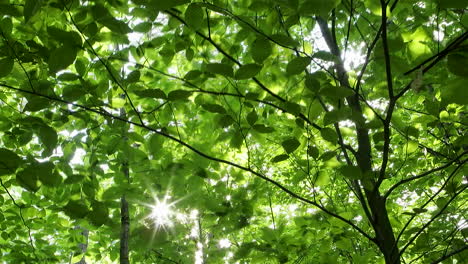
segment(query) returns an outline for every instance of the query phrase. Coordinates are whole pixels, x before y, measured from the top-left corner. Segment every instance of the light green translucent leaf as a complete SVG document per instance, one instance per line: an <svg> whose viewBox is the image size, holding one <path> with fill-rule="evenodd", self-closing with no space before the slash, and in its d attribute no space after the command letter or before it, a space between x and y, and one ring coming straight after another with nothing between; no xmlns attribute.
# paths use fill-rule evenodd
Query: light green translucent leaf
<svg viewBox="0 0 468 264"><path fill-rule="evenodd" d="M126 104L126 100L123 98L115 97L113 98L112 99L112 107L116 108L120 108L124 106Z"/></svg>

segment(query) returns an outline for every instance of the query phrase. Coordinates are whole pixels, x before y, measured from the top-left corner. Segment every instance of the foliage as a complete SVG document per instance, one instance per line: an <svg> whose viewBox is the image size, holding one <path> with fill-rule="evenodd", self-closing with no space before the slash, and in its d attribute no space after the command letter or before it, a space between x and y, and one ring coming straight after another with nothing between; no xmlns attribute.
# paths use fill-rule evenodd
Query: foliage
<svg viewBox="0 0 468 264"><path fill-rule="evenodd" d="M110 263L119 261L120 199L125 196L130 205L130 260L136 263L193 263L196 258L205 263L433 263L467 260L467 145L468 14L466 0L341 0L275 0L201 1L179 0L86 1L72 0L1 0L0 5L0 136L0 258L7 263L76 263L84 256L89 263ZM164 199L171 203L171 223L152 223L150 204ZM89 231L88 237L82 235L81 228ZM88 245L83 256L81 245Z"/></svg>

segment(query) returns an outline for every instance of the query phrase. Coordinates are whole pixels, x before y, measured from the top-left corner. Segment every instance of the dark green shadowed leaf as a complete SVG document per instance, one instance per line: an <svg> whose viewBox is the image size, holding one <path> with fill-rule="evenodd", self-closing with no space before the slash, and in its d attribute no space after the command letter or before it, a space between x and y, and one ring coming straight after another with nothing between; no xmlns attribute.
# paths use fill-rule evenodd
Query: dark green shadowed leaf
<svg viewBox="0 0 468 264"><path fill-rule="evenodd" d="M213 113L218 113L222 114L226 113L226 110L222 106L217 104L213 104L209 103L210 104L202 104L201 106L206 110Z"/></svg>
<svg viewBox="0 0 468 264"><path fill-rule="evenodd" d="M22 164L22 159L16 154L12 151L4 148L0 148L0 176L14 173L18 167Z"/></svg>
<svg viewBox="0 0 468 264"><path fill-rule="evenodd" d="M189 26L196 30L200 29L202 26L204 22L203 18L204 16L204 12L202 8L199 5L195 4L190 4L187 8L185 12L185 20Z"/></svg>
<svg viewBox="0 0 468 264"><path fill-rule="evenodd" d="M285 152L289 154L293 152L300 146L300 142L295 138L289 138L291 139L284 140L281 144L285 151Z"/></svg>
<svg viewBox="0 0 468 264"><path fill-rule="evenodd" d="M289 62L286 69L287 74L292 75L294 75L302 73L307 67L310 64L311 60L310 58L304 57L296 57Z"/></svg>
<svg viewBox="0 0 468 264"><path fill-rule="evenodd" d="M360 169L359 168L359 167L348 165L341 167L340 170L341 174L347 178L347 179L356 180L362 179L362 174Z"/></svg>
<svg viewBox="0 0 468 264"><path fill-rule="evenodd" d="M16 180L20 186L31 192L35 192L39 190L40 186L38 174L38 170L36 164L33 164L20 171L16 174Z"/></svg>
<svg viewBox="0 0 468 264"><path fill-rule="evenodd" d="M271 161L273 163L277 163L288 159L289 157L289 155L285 154L280 154L282 155L278 155L272 158Z"/></svg>
<svg viewBox="0 0 468 264"><path fill-rule="evenodd" d="M42 0L26 0L24 6L23 12L25 21L27 23L40 9L42 4Z"/></svg>
<svg viewBox="0 0 468 264"><path fill-rule="evenodd" d="M252 57L256 62L260 64L264 62L271 54L272 53L272 49L270 41L264 38L257 38L252 44L250 47L250 53Z"/></svg>
<svg viewBox="0 0 468 264"><path fill-rule="evenodd" d="M5 58L0 60L0 78L4 77L10 74L13 68L14 62L13 58Z"/></svg>
<svg viewBox="0 0 468 264"><path fill-rule="evenodd" d="M85 203L81 201L75 201L71 200L73 201L69 201L63 209L64 213L73 219L80 219L86 217L86 216L89 212L89 210Z"/></svg>
<svg viewBox="0 0 468 264"><path fill-rule="evenodd" d="M41 141L48 150L52 150L57 146L58 138L57 132L51 127L49 126L40 126L38 130L38 136Z"/></svg>
<svg viewBox="0 0 468 264"><path fill-rule="evenodd" d="M320 130L320 133L323 139L332 143L337 143L338 137L338 136L334 130L330 128L324 128Z"/></svg>
<svg viewBox="0 0 468 264"><path fill-rule="evenodd" d="M253 126L257 121L258 120L258 116L256 112L254 111L256 110L252 110L247 116L246 118L248 123L249 123L249 125Z"/></svg>
<svg viewBox="0 0 468 264"><path fill-rule="evenodd" d="M242 66L236 71L235 75L235 79L241 80L244 79L249 79L253 77L259 73L262 68L262 66L257 64L247 64Z"/></svg>
<svg viewBox="0 0 468 264"><path fill-rule="evenodd" d="M135 94L140 97L147 98L151 98L166 99L167 97L165 93L160 89L147 89L145 90L140 90L134 91ZM177 94L173 94L172 97L177 96Z"/></svg>
<svg viewBox="0 0 468 264"><path fill-rule="evenodd" d="M48 60L49 70L53 73L66 68L74 62L77 55L77 49L69 45L64 45L52 51Z"/></svg>
<svg viewBox="0 0 468 264"><path fill-rule="evenodd" d="M168 100L170 101L185 100L189 98L192 94L192 92L191 91L183 90L175 90L170 92L169 92L168 96Z"/></svg>
<svg viewBox="0 0 468 264"><path fill-rule="evenodd" d="M232 66L228 65L229 64L217 63L211 63L206 65L206 71L210 72L211 73L223 75L227 77L233 77L233 71Z"/></svg>
<svg viewBox="0 0 468 264"><path fill-rule="evenodd" d="M254 130L258 131L256 132L265 133L271 133L275 131L275 129L271 127L268 127L263 124L256 124L252 126Z"/></svg>

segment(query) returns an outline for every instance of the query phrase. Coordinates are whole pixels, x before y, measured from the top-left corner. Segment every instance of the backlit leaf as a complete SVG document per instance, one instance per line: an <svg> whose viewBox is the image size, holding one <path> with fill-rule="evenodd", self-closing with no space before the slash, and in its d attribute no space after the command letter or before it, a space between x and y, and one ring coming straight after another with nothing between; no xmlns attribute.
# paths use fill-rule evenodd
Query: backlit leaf
<svg viewBox="0 0 468 264"><path fill-rule="evenodd" d="M289 154L293 152L300 146L300 142L295 138L289 138L291 139L284 140L281 144L285 151L285 152Z"/></svg>
<svg viewBox="0 0 468 264"><path fill-rule="evenodd" d="M287 74L292 75L294 75L302 73L307 67L310 64L311 60L310 58L304 57L296 57L289 62L286 69Z"/></svg>

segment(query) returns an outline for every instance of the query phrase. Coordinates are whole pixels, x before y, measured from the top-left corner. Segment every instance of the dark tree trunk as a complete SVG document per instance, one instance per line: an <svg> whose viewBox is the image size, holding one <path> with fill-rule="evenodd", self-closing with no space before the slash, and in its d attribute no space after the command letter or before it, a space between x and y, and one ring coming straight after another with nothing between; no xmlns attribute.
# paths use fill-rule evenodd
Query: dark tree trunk
<svg viewBox="0 0 468 264"><path fill-rule="evenodd" d="M129 231L130 221L128 207L128 203L125 198L125 196L122 196L121 201L121 225L120 246L120 263L123 264L128 264L130 263L129 258L129 249L128 245L129 235Z"/></svg>

